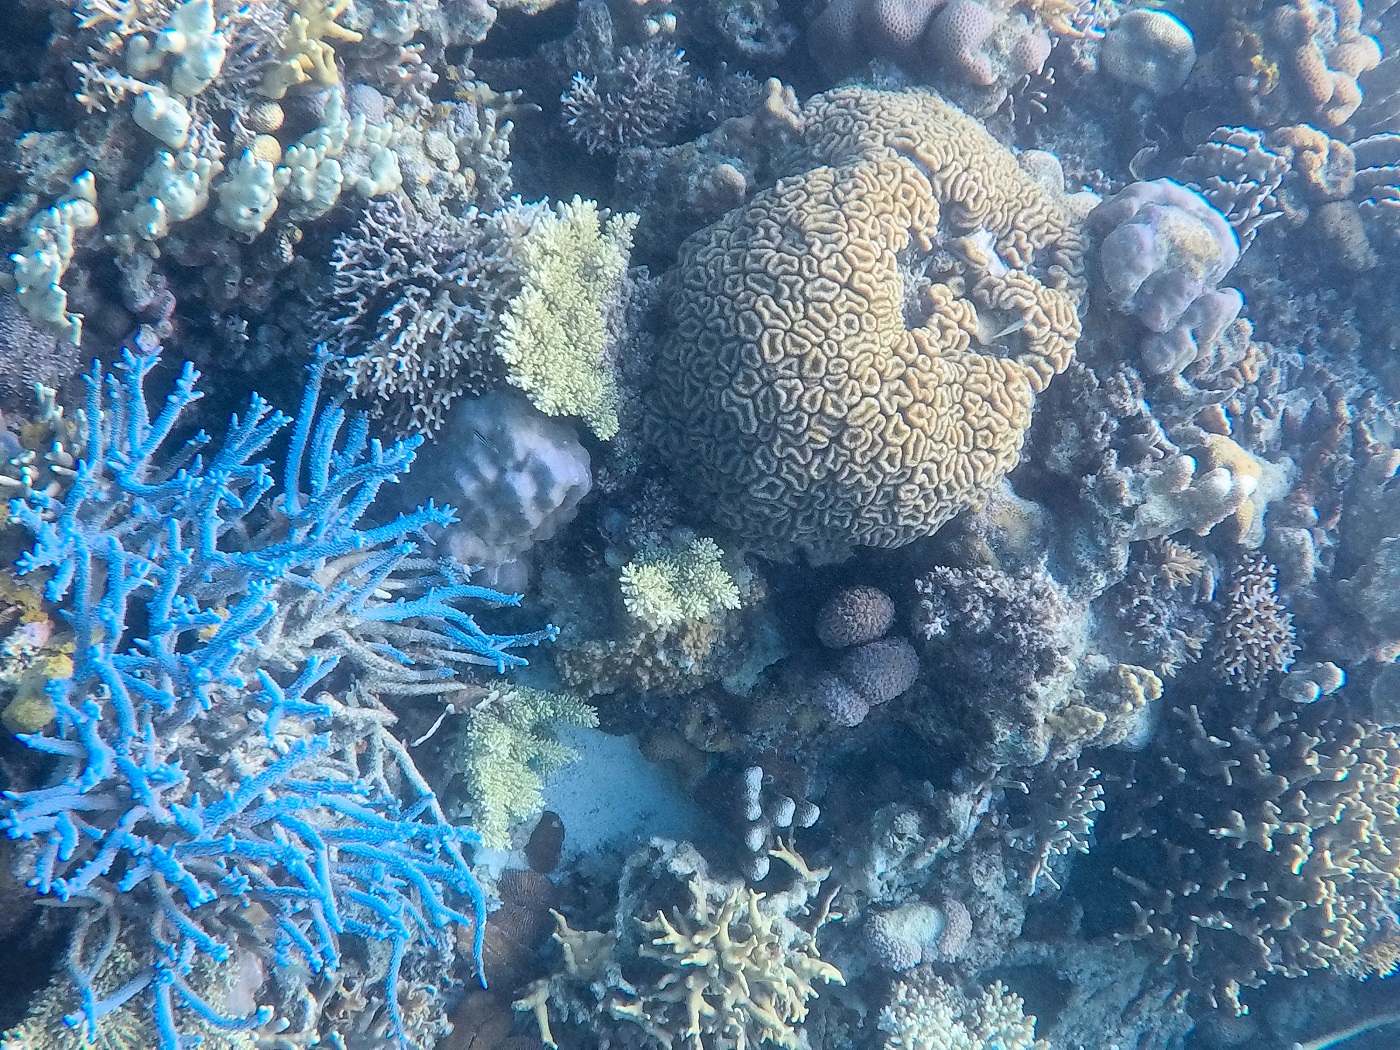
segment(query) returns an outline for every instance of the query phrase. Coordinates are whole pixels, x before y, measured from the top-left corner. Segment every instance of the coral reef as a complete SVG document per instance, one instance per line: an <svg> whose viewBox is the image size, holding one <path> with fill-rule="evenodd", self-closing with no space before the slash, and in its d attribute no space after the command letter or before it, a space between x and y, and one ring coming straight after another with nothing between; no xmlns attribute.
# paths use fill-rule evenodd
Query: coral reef
<svg viewBox="0 0 1400 1050"><path fill-rule="evenodd" d="M1175 708L1153 742L1154 761L1139 763L1122 797L1110 797L1097 828L1105 863L1111 863L1137 917L1124 932L1145 940L1186 972L1192 990L1213 1006L1243 1011L1248 988L1258 988L1269 974L1297 977L1315 969L1356 970L1369 942L1385 934L1387 905L1400 886L1396 861L1396 797L1400 787L1400 747L1393 733L1345 721L1291 719L1280 724L1233 724L1227 711L1238 703L1227 698L1211 709Z"/></svg>

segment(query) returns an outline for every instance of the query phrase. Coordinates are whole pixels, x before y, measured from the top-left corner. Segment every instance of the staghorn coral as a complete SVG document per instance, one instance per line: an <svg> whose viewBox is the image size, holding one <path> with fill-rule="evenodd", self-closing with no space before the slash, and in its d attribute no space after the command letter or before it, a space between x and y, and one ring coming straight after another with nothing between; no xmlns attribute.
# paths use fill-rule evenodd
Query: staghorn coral
<svg viewBox="0 0 1400 1050"><path fill-rule="evenodd" d="M1068 215L977 124L932 94L849 90L816 96L803 107L805 130L796 163L804 173L782 180L683 245L672 304L673 326L655 371L655 438L692 476L715 517L762 551L831 553L856 545L893 547L931 533L965 506L976 504L1015 463L1036 394L1069 362L1078 334L1079 237ZM960 295L951 283L929 285L926 322L910 327L903 317L900 255L915 245L928 252L936 243L964 259L970 295ZM1006 357L972 351L973 338L989 339Z"/></svg>
<svg viewBox="0 0 1400 1050"><path fill-rule="evenodd" d="M1213 662L1217 673L1241 691L1260 690L1275 677L1289 669L1298 648L1292 615L1277 594L1277 568L1260 554L1251 552L1230 573L1220 600L1221 618L1213 644Z"/></svg>
<svg viewBox="0 0 1400 1050"><path fill-rule="evenodd" d="M477 961L486 900L462 852L478 841L475 832L451 824L402 743L387 730L395 718L372 693L437 696L464 687L463 665L522 666L512 649L555 634L488 635L462 604L519 600L469 583L462 567L415 558L411 536L451 515L431 506L365 528L361 522L380 490L411 465L418 442L371 443L365 418L349 421L339 406L319 407L325 356L313 364L277 482L266 447L292 421L256 397L219 443L201 430L179 441L186 411L200 396L193 367L184 368L156 413L146 387L160 350L143 334L112 374L93 367L85 411L86 437L74 483L59 498L36 492L14 502L12 514L35 538L18 569L46 578L45 599L63 606L78 644L70 676L49 683L56 726L23 741L52 764L39 784L13 792L2 822L37 895L80 905L67 966L90 1035L102 1017L140 996L164 1050L179 1050L187 1022L247 1033L272 1022L275 1008L303 1015L310 1036L320 1027L322 1002L305 993L313 974L337 972L364 991L351 1023L377 1028L385 1045L407 1047L440 1035L445 1018L439 998L419 995L421 970L452 963L455 927L472 927ZM195 966L201 956L253 974L245 993L222 1009L201 997ZM96 999L91 986L123 937L140 969L115 995ZM264 975L273 968L299 977L259 996ZM313 691L343 666L344 695Z"/></svg>
<svg viewBox="0 0 1400 1050"><path fill-rule="evenodd" d="M1186 986L1203 1002L1241 1012L1246 989L1259 987L1267 976L1298 977L1317 969L1358 969L1372 939L1388 935L1385 917L1400 888L1400 739L1392 732L1346 721L1264 718L1241 725L1235 701L1227 698L1213 707L1173 709L1156 737L1148 760L1135 762L1124 786L1109 791L1089 863L1113 872L1136 917L1117 909L1122 935L1145 940L1179 968Z"/></svg>
<svg viewBox="0 0 1400 1050"><path fill-rule="evenodd" d="M340 78L332 43L358 43L363 39L360 33L341 25L337 21L345 12L351 0L291 0L292 10L276 61L264 76L258 88L260 95L279 101L292 89L310 92L339 84Z"/></svg>
<svg viewBox="0 0 1400 1050"><path fill-rule="evenodd" d="M795 852L782 846L771 853L792 868L798 882L782 894L766 894L710 877L703 859L690 847L658 839L627 861L620 886L621 898L611 932L576 931L556 912L563 968L556 976L534 983L514 1008L534 1015L546 1046L558 1048L552 1024L561 1017L586 1026L612 1046L614 1038L648 1047L672 1047L679 1039L700 1050L755 1047L767 1044L795 1050L808 1046L802 1024L821 983L844 983L841 973L819 955L815 935L830 916L823 904L800 925L792 917L820 892L828 871L811 869ZM659 876L662 884L674 886L684 903L650 911L646 883Z"/></svg>

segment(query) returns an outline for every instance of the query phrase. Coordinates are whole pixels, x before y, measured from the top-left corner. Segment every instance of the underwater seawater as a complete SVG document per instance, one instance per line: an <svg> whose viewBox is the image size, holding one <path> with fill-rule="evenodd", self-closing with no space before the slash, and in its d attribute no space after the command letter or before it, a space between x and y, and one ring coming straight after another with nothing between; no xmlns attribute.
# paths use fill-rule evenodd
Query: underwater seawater
<svg viewBox="0 0 1400 1050"><path fill-rule="evenodd" d="M1394 1050L1400 1043L1400 3L1393 0L2 0L0 55L0 1050Z"/></svg>

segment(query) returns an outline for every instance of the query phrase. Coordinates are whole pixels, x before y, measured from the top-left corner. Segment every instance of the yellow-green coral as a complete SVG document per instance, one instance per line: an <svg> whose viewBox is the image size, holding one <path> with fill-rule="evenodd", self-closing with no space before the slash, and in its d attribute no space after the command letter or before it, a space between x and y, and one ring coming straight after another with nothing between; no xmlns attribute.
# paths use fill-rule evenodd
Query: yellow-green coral
<svg viewBox="0 0 1400 1050"><path fill-rule="evenodd" d="M558 725L597 726L597 714L586 702L575 697L510 685L493 693L471 713L460 747L459 762L474 824L487 848L509 848L509 828L516 822L538 813L542 807L542 778L575 758L575 752L557 739L553 731Z"/></svg>
<svg viewBox="0 0 1400 1050"><path fill-rule="evenodd" d="M663 630L684 622L702 621L722 611L738 609L740 605L739 589L723 563L724 552L710 537L699 537L680 547L630 562L621 570L621 585L624 604L631 615L653 629Z"/></svg>
<svg viewBox="0 0 1400 1050"><path fill-rule="evenodd" d="M580 416L601 439L608 439L618 431L618 389L610 355L613 350L610 320L617 310L637 216L629 213L603 218L595 202L577 198L540 213L522 239L513 264L520 272L523 287L502 316L497 351L507 364L509 381L524 391L536 407L548 415Z"/></svg>
<svg viewBox="0 0 1400 1050"><path fill-rule="evenodd" d="M259 93L273 99L283 99L291 89L306 87L312 90L339 84L339 74L331 41L357 43L362 39L361 34L338 24L336 20L349 6L350 0L293 0L293 12L289 19L277 61L268 71L258 88Z"/></svg>

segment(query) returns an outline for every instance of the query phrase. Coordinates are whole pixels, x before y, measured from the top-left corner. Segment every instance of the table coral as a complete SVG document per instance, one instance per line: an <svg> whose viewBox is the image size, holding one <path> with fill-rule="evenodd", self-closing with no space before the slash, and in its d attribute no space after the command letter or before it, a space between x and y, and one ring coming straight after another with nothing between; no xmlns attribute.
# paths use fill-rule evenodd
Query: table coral
<svg viewBox="0 0 1400 1050"><path fill-rule="evenodd" d="M850 89L816 96L804 106L806 129L795 161L798 171L685 243L676 272L672 330L656 368L656 440L693 478L717 518L760 550L833 552L857 545L896 547L933 532L963 508L975 504L1015 465L1037 392L1067 365L1078 337L1079 235L1064 211L980 126L935 95ZM901 255L932 252L936 245L961 259L960 279L929 287L925 322L909 326L903 316ZM992 344L988 353L973 350L973 340Z"/></svg>

